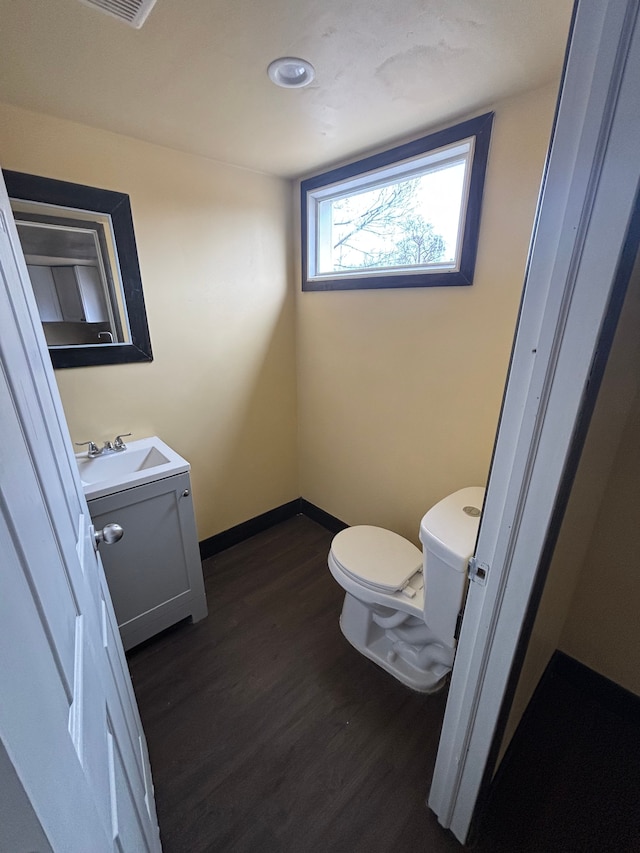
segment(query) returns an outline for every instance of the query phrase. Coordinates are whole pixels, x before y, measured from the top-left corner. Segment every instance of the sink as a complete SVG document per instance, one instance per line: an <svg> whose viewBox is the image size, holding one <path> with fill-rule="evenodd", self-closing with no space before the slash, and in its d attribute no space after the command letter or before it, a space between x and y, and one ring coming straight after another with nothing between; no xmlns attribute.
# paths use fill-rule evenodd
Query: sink
<svg viewBox="0 0 640 853"><path fill-rule="evenodd" d="M87 453L75 454L86 499L100 497L148 483L152 481L190 470L190 464L156 436L130 441L124 451L108 451L96 457L89 457Z"/></svg>

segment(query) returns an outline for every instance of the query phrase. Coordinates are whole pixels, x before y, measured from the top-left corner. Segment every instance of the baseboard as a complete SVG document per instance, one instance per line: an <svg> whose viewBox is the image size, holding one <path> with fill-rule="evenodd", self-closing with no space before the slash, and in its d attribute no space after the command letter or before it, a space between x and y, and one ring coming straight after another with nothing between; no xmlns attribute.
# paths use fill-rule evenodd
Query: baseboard
<svg viewBox="0 0 640 853"><path fill-rule="evenodd" d="M586 693L589 697L597 700L614 712L631 718L640 724L640 697L557 649L552 659L552 673L560 675Z"/></svg>
<svg viewBox="0 0 640 853"><path fill-rule="evenodd" d="M338 532L348 525L302 498L298 498L287 503L268 511L204 540L199 543L201 560L204 560L233 546L249 538L297 515L304 515L325 527L332 532Z"/></svg>
<svg viewBox="0 0 640 853"><path fill-rule="evenodd" d="M303 498L300 498L300 514L304 515L316 522L320 524L333 533L337 533L349 526L344 522L311 503Z"/></svg>
<svg viewBox="0 0 640 853"><path fill-rule="evenodd" d="M199 543L201 559L205 559L223 551L300 513L300 499L298 498L239 524L225 531L214 535Z"/></svg>

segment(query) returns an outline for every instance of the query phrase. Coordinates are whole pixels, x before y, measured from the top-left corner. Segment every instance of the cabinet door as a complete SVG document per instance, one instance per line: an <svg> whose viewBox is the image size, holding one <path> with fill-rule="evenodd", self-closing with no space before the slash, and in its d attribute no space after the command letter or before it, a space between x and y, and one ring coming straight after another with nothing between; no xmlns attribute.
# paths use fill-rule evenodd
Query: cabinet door
<svg viewBox="0 0 640 853"><path fill-rule="evenodd" d="M105 322L109 319L106 303L105 294L100 273L97 267L80 265L71 266L57 266L50 268L53 274L59 302L64 320L75 322Z"/></svg>
<svg viewBox="0 0 640 853"><path fill-rule="evenodd" d="M74 322L81 322L85 320L85 314L78 283L73 266L53 266L52 270L62 314L65 321Z"/></svg>
<svg viewBox="0 0 640 853"><path fill-rule="evenodd" d="M83 305L85 320L90 323L109 321L104 289L99 269L97 267L75 265L74 270Z"/></svg>
<svg viewBox="0 0 640 853"><path fill-rule="evenodd" d="M188 472L90 501L89 507L95 527L99 529L112 522L120 523L124 530L122 539L103 552L103 564L124 646L129 648L189 615L196 621L206 615L206 605Z"/></svg>
<svg viewBox="0 0 640 853"><path fill-rule="evenodd" d="M42 265L28 264L27 266L40 318L44 322L51 322L62 321L63 317L51 267Z"/></svg>

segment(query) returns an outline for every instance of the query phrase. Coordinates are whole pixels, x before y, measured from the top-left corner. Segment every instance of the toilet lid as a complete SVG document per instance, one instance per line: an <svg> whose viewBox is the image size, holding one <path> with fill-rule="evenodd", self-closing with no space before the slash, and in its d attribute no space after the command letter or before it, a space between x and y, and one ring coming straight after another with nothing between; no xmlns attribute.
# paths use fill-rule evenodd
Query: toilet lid
<svg viewBox="0 0 640 853"><path fill-rule="evenodd" d="M403 588L411 577L422 567L422 552L410 542L394 532L374 526L361 525L347 528L334 537L331 548L332 555L341 569L356 580L372 588L388 592L393 592Z"/></svg>

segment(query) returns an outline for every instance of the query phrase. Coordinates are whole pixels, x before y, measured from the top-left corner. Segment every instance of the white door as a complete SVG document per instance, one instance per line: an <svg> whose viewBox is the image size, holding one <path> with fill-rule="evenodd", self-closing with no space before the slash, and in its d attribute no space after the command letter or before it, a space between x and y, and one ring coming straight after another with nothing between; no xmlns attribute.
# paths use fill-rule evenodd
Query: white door
<svg viewBox="0 0 640 853"><path fill-rule="evenodd" d="M160 845L146 745L100 559L94 548L94 535L38 314L4 186L0 178L0 789L0 850L9 853L38 850L59 853L100 853L104 851L160 851Z"/></svg>
<svg viewBox="0 0 640 853"><path fill-rule="evenodd" d="M639 0L578 1L551 152L534 237L521 312L476 553L477 560L485 565L485 579L478 577L470 583L429 801L440 822L466 842L480 790L493 771L492 757L500 732L500 713L546 545L550 523L562 501L562 492L573 461L574 433L583 416L604 321L612 316L609 297L621 287L620 271L636 254L639 230L638 191L640 184L640 53Z"/></svg>

